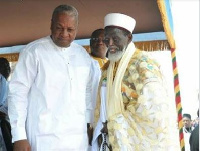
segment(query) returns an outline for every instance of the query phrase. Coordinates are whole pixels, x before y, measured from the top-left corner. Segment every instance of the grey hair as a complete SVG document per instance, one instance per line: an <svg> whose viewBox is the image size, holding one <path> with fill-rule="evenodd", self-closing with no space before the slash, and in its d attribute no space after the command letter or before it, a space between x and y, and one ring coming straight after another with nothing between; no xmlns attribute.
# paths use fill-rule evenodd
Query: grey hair
<svg viewBox="0 0 200 151"><path fill-rule="evenodd" d="M55 20L57 15L60 13L66 13L70 16L75 17L75 18L77 21L78 23L78 12L76 8L72 6L68 5L60 5L56 7L53 12L52 17L52 21L54 21Z"/></svg>

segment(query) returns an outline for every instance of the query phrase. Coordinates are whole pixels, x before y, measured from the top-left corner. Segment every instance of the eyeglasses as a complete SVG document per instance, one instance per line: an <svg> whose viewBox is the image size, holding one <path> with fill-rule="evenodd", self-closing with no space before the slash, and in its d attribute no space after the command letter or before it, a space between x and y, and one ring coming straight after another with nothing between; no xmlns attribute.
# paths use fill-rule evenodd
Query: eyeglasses
<svg viewBox="0 0 200 151"><path fill-rule="evenodd" d="M104 44L104 38L91 38L90 40L93 42L97 43L98 42L102 41Z"/></svg>
<svg viewBox="0 0 200 151"><path fill-rule="evenodd" d="M100 42L101 41L107 45L109 44L110 40L110 38L91 38L90 40L95 43ZM112 37L114 38L111 38L114 43L117 44L119 43L120 39L116 37Z"/></svg>
<svg viewBox="0 0 200 151"><path fill-rule="evenodd" d="M113 43L118 44L120 40L119 38L115 37L112 38L107 38L103 39L103 41L107 46L109 44L110 40L111 39L112 39Z"/></svg>

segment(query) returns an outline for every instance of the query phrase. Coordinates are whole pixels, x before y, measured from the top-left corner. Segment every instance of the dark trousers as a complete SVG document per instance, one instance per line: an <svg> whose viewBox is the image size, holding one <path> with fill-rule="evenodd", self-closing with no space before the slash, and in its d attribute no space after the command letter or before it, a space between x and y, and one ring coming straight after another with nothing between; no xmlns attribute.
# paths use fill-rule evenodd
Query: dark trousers
<svg viewBox="0 0 200 151"><path fill-rule="evenodd" d="M13 146L12 142L11 129L10 123L5 119L0 119L0 124L2 132L3 137L7 151L13 151Z"/></svg>

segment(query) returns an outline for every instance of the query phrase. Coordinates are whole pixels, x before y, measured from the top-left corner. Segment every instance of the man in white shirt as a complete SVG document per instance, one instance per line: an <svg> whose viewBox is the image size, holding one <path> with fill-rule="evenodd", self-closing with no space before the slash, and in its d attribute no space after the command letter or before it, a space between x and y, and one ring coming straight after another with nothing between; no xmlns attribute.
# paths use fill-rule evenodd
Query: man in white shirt
<svg viewBox="0 0 200 151"><path fill-rule="evenodd" d="M94 75L95 69L94 62L83 47L73 42L77 33L78 23L78 12L73 6L65 5L60 5L54 9L51 21L51 36L48 36L35 41L27 45L21 53L9 86L9 94L8 111L12 129L12 139L15 151L48 151L52 150L57 151L63 150L72 151L83 151L87 150L88 144L87 124L91 123L93 106L92 101L92 89L96 80ZM88 125L88 130L92 129Z"/></svg>

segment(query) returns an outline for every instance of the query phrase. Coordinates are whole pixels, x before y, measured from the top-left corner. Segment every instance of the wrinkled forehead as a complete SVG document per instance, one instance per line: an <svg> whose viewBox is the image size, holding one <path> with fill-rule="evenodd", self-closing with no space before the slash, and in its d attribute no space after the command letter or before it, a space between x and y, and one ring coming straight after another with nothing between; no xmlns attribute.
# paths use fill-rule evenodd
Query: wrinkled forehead
<svg viewBox="0 0 200 151"><path fill-rule="evenodd" d="M70 21L76 24L77 26L78 24L78 19L76 18L77 17L67 12L61 12L57 14L56 13L53 20L52 18L52 23L57 24L55 23L64 22L69 22Z"/></svg>
<svg viewBox="0 0 200 151"><path fill-rule="evenodd" d="M115 26L109 26L105 27L105 34L104 32L105 36L111 36L115 35L122 34L123 30L122 28Z"/></svg>

